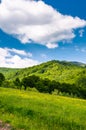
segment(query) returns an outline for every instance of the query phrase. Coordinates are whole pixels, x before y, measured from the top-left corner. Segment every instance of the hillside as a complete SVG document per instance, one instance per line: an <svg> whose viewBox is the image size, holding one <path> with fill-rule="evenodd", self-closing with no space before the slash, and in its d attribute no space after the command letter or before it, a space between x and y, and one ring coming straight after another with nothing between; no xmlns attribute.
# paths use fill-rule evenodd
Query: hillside
<svg viewBox="0 0 86 130"><path fill-rule="evenodd" d="M47 94L43 94L33 91L26 91L14 89L0 88L0 120L6 123L9 123L12 129L17 130L38 130L40 127L40 130L86 130L86 100L82 100L78 99L68 98L60 96L51 95Z"/></svg>
<svg viewBox="0 0 86 130"><path fill-rule="evenodd" d="M23 69L17 70L15 74L15 72L7 76L10 79L14 79L18 77L21 79L26 76L32 75L36 75L44 79L44 78L48 78L48 79L57 81L63 83L68 83L72 84L77 82L80 78L85 77L86 77L86 67L82 67L80 63L80 66L75 64L71 62L61 61L57 61L53 60L55 61L51 61L44 63L41 64L36 66ZM10 72L9 70L8 73Z"/></svg>
<svg viewBox="0 0 86 130"><path fill-rule="evenodd" d="M10 76L17 72L19 69L14 69L16 68L12 69L14 68L0 68L0 73L3 73L5 76L6 77L12 78Z"/></svg>

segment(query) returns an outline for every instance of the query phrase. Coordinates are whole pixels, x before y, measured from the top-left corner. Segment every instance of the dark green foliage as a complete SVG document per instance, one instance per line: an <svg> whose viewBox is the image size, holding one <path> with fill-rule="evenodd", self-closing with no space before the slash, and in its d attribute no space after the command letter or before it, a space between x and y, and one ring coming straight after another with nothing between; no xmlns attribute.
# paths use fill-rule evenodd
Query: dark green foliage
<svg viewBox="0 0 86 130"><path fill-rule="evenodd" d="M58 93L63 92L61 93L65 93L65 96L67 92L68 95L72 95L70 94L75 95L78 97L85 98L86 98L86 88L82 87L79 87L74 84L60 83L53 80L53 81L50 80L46 78L47 79L42 79L37 76L33 75L31 76L29 76L22 79L22 84L24 87L26 91L27 86L28 87L33 88L34 87L40 92L46 93L50 93L51 94L54 90L58 90Z"/></svg>
<svg viewBox="0 0 86 130"><path fill-rule="evenodd" d="M21 83L20 79L18 78L16 78L14 82L15 86L17 86L17 88L21 89L22 84Z"/></svg>
<svg viewBox="0 0 86 130"><path fill-rule="evenodd" d="M5 76L1 73L0 74L0 87L5 79Z"/></svg>
<svg viewBox="0 0 86 130"><path fill-rule="evenodd" d="M13 81L5 80L2 85L2 87L7 88L16 88L16 87Z"/></svg>
<svg viewBox="0 0 86 130"><path fill-rule="evenodd" d="M22 85L23 85L25 89L25 91L28 86L32 88L35 87L36 83L39 81L39 77L34 75L26 77L25 76L22 80Z"/></svg>
<svg viewBox="0 0 86 130"><path fill-rule="evenodd" d="M10 82L5 80L3 84L3 87L8 88L13 86L10 86Z"/></svg>
<svg viewBox="0 0 86 130"><path fill-rule="evenodd" d="M54 91L56 88L59 92L60 91L61 85L60 83L55 81L54 79L53 81L49 82L49 93L53 93L51 92Z"/></svg>
<svg viewBox="0 0 86 130"><path fill-rule="evenodd" d="M82 87L86 87L86 77L82 77L84 76L80 77L77 81L77 86Z"/></svg>

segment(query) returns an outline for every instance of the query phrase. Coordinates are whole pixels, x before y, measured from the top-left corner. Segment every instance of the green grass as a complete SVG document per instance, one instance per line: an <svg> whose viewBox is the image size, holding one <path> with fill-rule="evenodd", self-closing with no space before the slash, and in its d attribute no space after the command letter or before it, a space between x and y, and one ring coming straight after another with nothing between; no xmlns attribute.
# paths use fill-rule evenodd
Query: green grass
<svg viewBox="0 0 86 130"><path fill-rule="evenodd" d="M10 124L14 130L86 130L86 102L85 100L77 99L70 98L52 95L47 94L43 94L36 92L30 91L26 92L22 90L23 91L13 89L1 88L0 89L0 120L1 120Z"/></svg>

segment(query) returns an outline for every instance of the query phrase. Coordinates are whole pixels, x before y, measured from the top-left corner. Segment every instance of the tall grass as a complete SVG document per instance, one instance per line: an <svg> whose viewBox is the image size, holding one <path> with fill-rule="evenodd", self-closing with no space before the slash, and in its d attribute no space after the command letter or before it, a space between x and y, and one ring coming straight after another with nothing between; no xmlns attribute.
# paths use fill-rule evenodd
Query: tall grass
<svg viewBox="0 0 86 130"><path fill-rule="evenodd" d="M69 98L64 97L60 96L51 95L47 94L43 94L36 92L28 91L28 92L12 89L0 88L0 120L1 120L10 124L14 130L22 130L20 129L27 130L86 130L86 101L84 100Z"/></svg>

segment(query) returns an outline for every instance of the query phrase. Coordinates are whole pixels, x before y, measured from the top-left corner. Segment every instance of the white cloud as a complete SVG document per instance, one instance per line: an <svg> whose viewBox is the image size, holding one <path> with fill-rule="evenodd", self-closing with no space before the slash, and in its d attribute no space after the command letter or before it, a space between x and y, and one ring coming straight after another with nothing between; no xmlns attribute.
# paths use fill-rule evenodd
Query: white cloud
<svg viewBox="0 0 86 130"><path fill-rule="evenodd" d="M47 46L48 48L52 48L56 47L56 43L63 40L70 40L75 37L74 30L78 28L82 28L86 26L86 21L81 19L77 17L67 16L69 15L64 15L60 13L50 6L46 4L42 1L26 0L2 0L2 2L0 5L0 28L5 32L12 35L16 35L14 36L19 39L24 43L28 43L31 41ZM52 46L50 45L48 44L52 44Z"/></svg>
<svg viewBox="0 0 86 130"><path fill-rule="evenodd" d="M52 49L58 47L58 44L54 43L47 43L46 46L51 49L52 47Z"/></svg>
<svg viewBox="0 0 86 130"><path fill-rule="evenodd" d="M4 48L0 48L0 67L4 67L17 68L23 68L28 67L39 64L39 62L30 58L29 59L27 54L26 56L27 53L25 51L21 50L14 49ZM12 52L15 52L14 56L13 54L12 56ZM25 57L24 58L22 57L24 55ZM23 55L21 56L18 55Z"/></svg>
<svg viewBox="0 0 86 130"><path fill-rule="evenodd" d="M7 51L12 52L15 54L22 55L23 56L32 57L32 53L28 52L30 53L23 51L25 50L18 50L14 48L11 49L7 48L6 49Z"/></svg>

